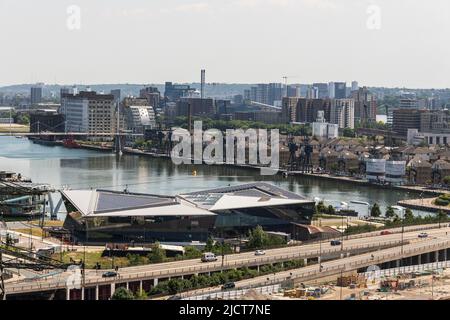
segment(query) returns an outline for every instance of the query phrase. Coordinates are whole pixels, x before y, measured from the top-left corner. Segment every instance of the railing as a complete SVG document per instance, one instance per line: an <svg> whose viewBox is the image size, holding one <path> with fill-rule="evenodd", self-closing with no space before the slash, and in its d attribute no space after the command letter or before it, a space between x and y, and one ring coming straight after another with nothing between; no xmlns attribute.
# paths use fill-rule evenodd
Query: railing
<svg viewBox="0 0 450 320"><path fill-rule="evenodd" d="M390 277L396 276L398 275L408 273L424 271L442 269L450 267L450 261L437 261L435 262L426 264L407 266L400 267L382 270L376 270L376 271L361 273L367 278L372 276L376 276L383 277L381 276Z"/></svg>
<svg viewBox="0 0 450 320"><path fill-rule="evenodd" d="M340 253L347 254L352 251L363 250L401 245L402 241L389 241L385 242L365 245L359 245L345 248L343 252L339 246L333 249L316 250L304 253L303 252L265 257L225 262L222 269L221 262L212 263L205 265L146 272L136 272L124 275L120 275L113 279L104 278L98 279L86 280L84 285L98 285L125 282L132 280L135 281L164 278L176 277L184 275L221 271L227 269L233 269L245 267L257 266L288 261L293 260L310 258ZM41 291L44 289L60 289L68 287L66 281L61 281L50 283L46 282L20 286L13 282L8 283L7 292L14 292ZM402 243L406 244L409 242L405 241Z"/></svg>
<svg viewBox="0 0 450 320"><path fill-rule="evenodd" d="M299 272L283 272L278 275L279 279L275 279L266 281L262 281L258 284L242 288L240 289L247 289L271 285L283 283L287 279L305 282L338 274L342 272L348 272L356 270L360 268L383 263L392 260L413 256L427 252L438 250L446 249L450 247L450 241L446 241L446 242L418 248L412 248L403 252L403 256L399 256L398 252L386 254L376 257L373 259L363 259L349 263L344 260L337 260L339 261L343 261L343 264L335 266L326 267L326 263L322 263L323 267L324 267L320 273L316 265L314 270ZM212 291L207 289L197 293L185 293L180 296L186 298L206 295L212 293L218 292L219 290ZM439 268L442 266L438 264L430 264ZM328 262L333 264L334 261ZM446 262L450 265L450 261Z"/></svg>
<svg viewBox="0 0 450 320"><path fill-rule="evenodd" d="M214 272L228 269L232 269L276 263L298 259L321 256L331 253L342 252L338 249L318 250L308 253L299 253L283 255L271 257L264 257L252 259L246 259L237 261L225 262L223 268L221 262L217 262L213 264L146 272L137 272L125 275L120 275L113 279L103 278L89 279L84 282L85 286L94 285L92 286L124 282L166 278L177 277L184 275ZM7 284L7 292L12 293L18 292L43 291L46 289L62 289L67 287L68 283L65 280L51 283L36 283L28 285L21 285L11 282ZM351 271L366 266L385 262L388 259L400 258L398 253L393 253L371 259L361 260L354 262L346 263L345 267L345 271ZM414 255L425 252L428 252L437 248L450 247L450 241L445 243L430 245L423 247L404 250L403 257L410 255ZM373 248L379 248L382 244L371 244L347 248L347 251L352 250L359 250ZM326 276L329 271L332 275L337 270L341 270L343 266L324 268L320 273L319 277ZM295 277L307 279L312 276L317 278L318 272L316 270ZM388 246L401 243L400 241L389 241L383 245Z"/></svg>

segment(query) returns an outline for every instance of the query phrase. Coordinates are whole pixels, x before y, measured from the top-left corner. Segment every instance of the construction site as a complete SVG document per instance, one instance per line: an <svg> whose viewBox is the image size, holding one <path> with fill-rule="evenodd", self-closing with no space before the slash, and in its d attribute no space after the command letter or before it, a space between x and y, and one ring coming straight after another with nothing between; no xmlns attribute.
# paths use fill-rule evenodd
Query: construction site
<svg viewBox="0 0 450 320"><path fill-rule="evenodd" d="M277 300L450 300L450 270L443 268L442 269L417 271L389 276L372 277L359 274L352 274L339 277L334 282L328 282L309 284L301 284L292 289L279 290L279 292L264 295L253 290L248 292L242 299Z"/></svg>

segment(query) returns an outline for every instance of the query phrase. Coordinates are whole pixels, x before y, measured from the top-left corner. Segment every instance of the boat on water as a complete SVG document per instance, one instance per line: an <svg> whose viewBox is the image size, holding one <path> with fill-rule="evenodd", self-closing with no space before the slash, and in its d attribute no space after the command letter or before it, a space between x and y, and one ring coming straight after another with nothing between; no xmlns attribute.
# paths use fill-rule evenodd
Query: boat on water
<svg viewBox="0 0 450 320"><path fill-rule="evenodd" d="M64 139L63 142L63 146L67 148L80 148L80 145L72 138L67 138L69 139Z"/></svg>

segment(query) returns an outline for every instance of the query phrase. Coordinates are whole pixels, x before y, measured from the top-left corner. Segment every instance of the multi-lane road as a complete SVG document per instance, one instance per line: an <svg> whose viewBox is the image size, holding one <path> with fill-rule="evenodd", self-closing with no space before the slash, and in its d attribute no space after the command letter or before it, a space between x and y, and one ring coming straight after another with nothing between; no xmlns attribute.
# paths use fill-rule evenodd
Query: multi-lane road
<svg viewBox="0 0 450 320"><path fill-rule="evenodd" d="M334 264L343 265L371 255L361 252L376 251L376 255L387 252L401 252L401 239L404 239L404 250L411 248L424 248L433 243L442 243L450 239L448 235L450 228L444 228L427 230L429 237L421 240L418 236L423 230L408 231L403 234L397 233L382 236L379 232L370 234L370 236L344 240L343 246L332 246L329 242L325 242L267 250L265 256L257 256L252 252L229 255L225 256L224 262L220 256L218 262L208 263L202 263L199 259L187 260L125 268L119 269L119 278L103 278L102 273L91 270L86 270L85 282L86 286L94 286L100 284L127 282L151 279L158 279L203 273L246 266L255 266L278 262L307 258L333 256L337 258L342 251L345 255L351 251L351 256L343 259L324 262L323 267ZM56 276L37 281L29 282L20 281L6 283L6 289L10 292L26 292L43 290L45 288L51 289L64 288L71 273L66 272ZM318 267L312 266L298 270L304 272ZM255 278L255 282L260 281Z"/></svg>

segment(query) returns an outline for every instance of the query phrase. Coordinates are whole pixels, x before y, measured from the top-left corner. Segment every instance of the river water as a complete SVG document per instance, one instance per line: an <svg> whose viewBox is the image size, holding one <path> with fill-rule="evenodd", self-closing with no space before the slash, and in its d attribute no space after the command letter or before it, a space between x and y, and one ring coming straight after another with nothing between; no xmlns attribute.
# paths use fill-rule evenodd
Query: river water
<svg viewBox="0 0 450 320"><path fill-rule="evenodd" d="M167 195L172 195L212 188L262 181L271 183L312 199L317 198L323 199L327 204L338 205L341 201L348 202L353 200L364 201L371 204L378 203L384 212L387 206L396 204L401 199L418 198L417 194L394 190L387 190L369 186L354 186L350 184L324 180L311 177L304 177L260 176L258 170L203 165L187 166L176 166L169 160L148 158L144 156L124 155L119 157L114 154L78 149L68 149L57 146L46 146L34 144L25 138L19 139L14 137L2 136L0 140L0 170L14 171L32 179L33 182L48 183L57 188L67 186L74 189L101 188L111 190L123 190L127 187L130 192L137 192ZM192 175L195 169L196 175Z"/></svg>

